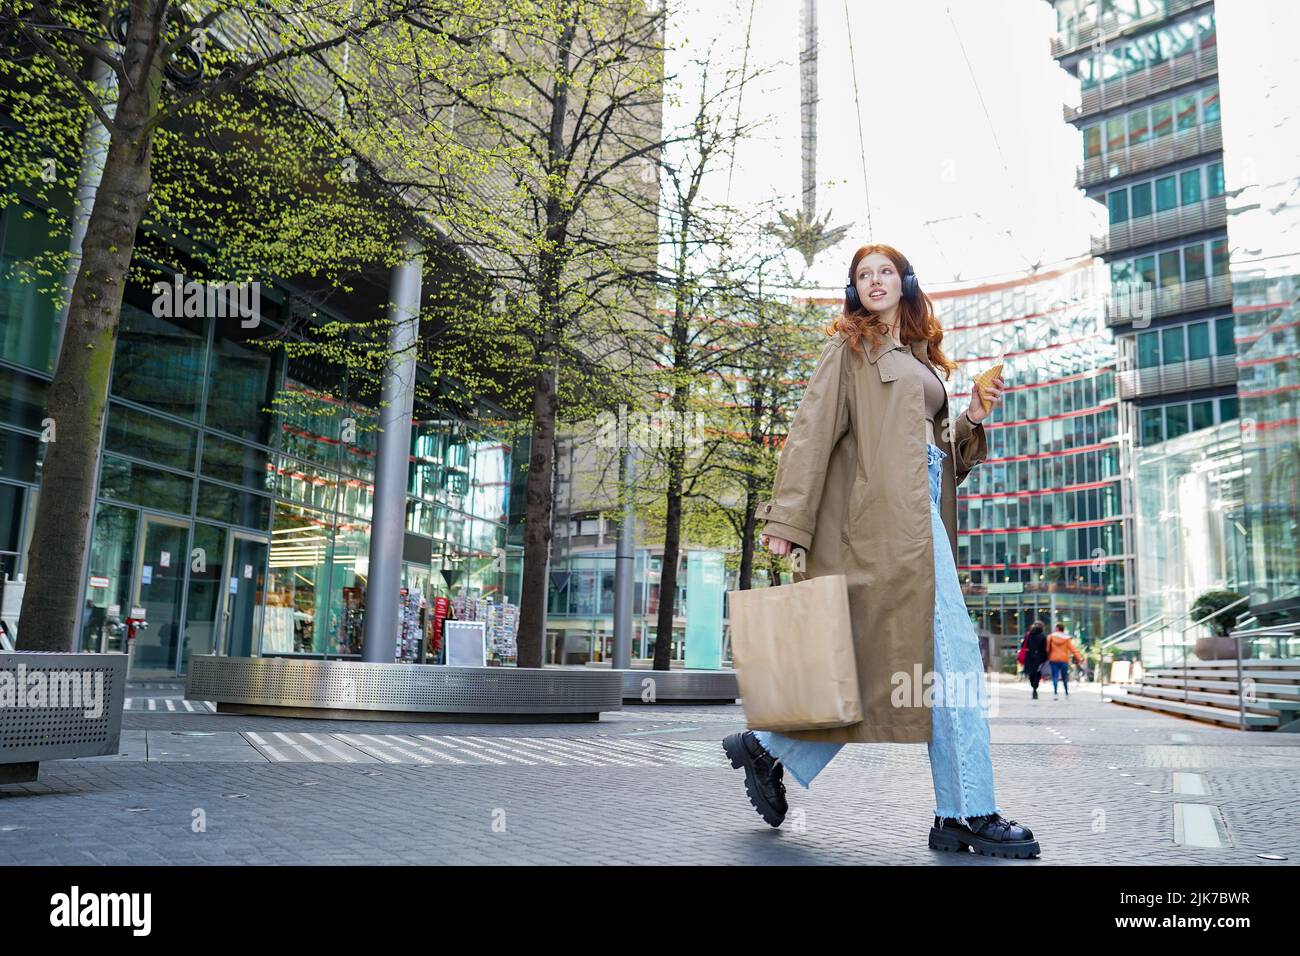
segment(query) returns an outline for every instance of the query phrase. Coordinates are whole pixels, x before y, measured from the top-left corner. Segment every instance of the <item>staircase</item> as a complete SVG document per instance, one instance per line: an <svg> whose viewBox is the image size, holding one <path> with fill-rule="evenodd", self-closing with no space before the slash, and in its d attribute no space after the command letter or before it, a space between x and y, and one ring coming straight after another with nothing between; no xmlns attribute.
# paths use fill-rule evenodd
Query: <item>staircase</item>
<svg viewBox="0 0 1300 956"><path fill-rule="evenodd" d="M1188 661L1186 665L1156 667L1146 670L1138 684L1116 688L1111 694L1112 703L1171 714L1213 724L1252 730L1279 730L1300 732L1300 658L1265 658L1240 661L1240 679L1237 660Z"/></svg>

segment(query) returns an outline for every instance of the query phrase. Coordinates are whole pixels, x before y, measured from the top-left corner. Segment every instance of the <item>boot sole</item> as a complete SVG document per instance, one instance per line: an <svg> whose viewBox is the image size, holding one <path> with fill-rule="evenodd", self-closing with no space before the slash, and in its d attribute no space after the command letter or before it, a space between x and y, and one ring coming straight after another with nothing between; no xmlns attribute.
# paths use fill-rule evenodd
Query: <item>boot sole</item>
<svg viewBox="0 0 1300 956"><path fill-rule="evenodd" d="M1028 859L1040 856L1040 846L1036 840L1002 843L972 836L961 837L951 832L931 827L929 835L929 846L932 850L963 852L969 849L980 855L1013 859Z"/></svg>
<svg viewBox="0 0 1300 956"><path fill-rule="evenodd" d="M745 770L745 788L750 803L766 823L773 827L779 827L784 819L784 814L779 814L776 809L763 797L755 779L755 773L750 756L744 746L741 733L723 738L723 747L733 768Z"/></svg>

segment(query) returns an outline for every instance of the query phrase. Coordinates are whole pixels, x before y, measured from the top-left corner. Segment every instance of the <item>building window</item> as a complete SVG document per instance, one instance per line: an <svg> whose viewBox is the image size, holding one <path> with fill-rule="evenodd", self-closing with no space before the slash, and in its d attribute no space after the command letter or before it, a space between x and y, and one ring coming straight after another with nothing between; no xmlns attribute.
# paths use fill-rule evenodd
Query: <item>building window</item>
<svg viewBox="0 0 1300 956"><path fill-rule="evenodd" d="M1205 278L1205 251L1203 242L1182 247L1185 281L1190 283Z"/></svg>
<svg viewBox="0 0 1300 956"><path fill-rule="evenodd" d="M1194 52L1195 47L1195 25L1190 21L1185 21L1172 25L1167 31L1170 41L1170 50L1172 58Z"/></svg>
<svg viewBox="0 0 1300 956"><path fill-rule="evenodd" d="M50 252L52 225L47 214L23 203L17 203L4 212L0 226L0 356L16 364L47 372L53 371L60 319L60 314L49 294L40 290L47 284L40 274L45 256Z"/></svg>
<svg viewBox="0 0 1300 956"><path fill-rule="evenodd" d="M249 340L237 326L217 329L212 349L206 417L207 426L266 445L271 439L271 416L263 410L271 407L279 386L275 354Z"/></svg>
<svg viewBox="0 0 1300 956"><path fill-rule="evenodd" d="M1193 93L1179 96L1175 98L1174 103L1176 118L1176 127L1179 132L1191 129L1197 125L1198 109L1197 105L1198 101L1197 95Z"/></svg>
<svg viewBox="0 0 1300 956"><path fill-rule="evenodd" d="M1178 249L1159 253L1160 287L1164 288L1176 285L1181 282L1180 255Z"/></svg>
<svg viewBox="0 0 1300 956"><path fill-rule="evenodd" d="M1097 125L1084 128L1084 153L1085 159L1095 158L1101 155L1101 128Z"/></svg>
<svg viewBox="0 0 1300 956"><path fill-rule="evenodd" d="M0 429L0 476L29 484L37 484L40 480L40 460L46 445L36 437L7 429Z"/></svg>
<svg viewBox="0 0 1300 956"><path fill-rule="evenodd" d="M1201 168L1183 171L1180 178L1182 197L1182 204L1186 205L1198 202L1202 199L1201 182Z"/></svg>
<svg viewBox="0 0 1300 956"><path fill-rule="evenodd" d="M110 455L105 455L101 467L100 496L106 499L140 505L186 515L190 513L192 480L180 475L151 468Z"/></svg>
<svg viewBox="0 0 1300 956"><path fill-rule="evenodd" d="M1230 316L1220 318L1215 320L1216 353L1220 355L1230 355L1235 354L1234 327L1234 319Z"/></svg>
<svg viewBox="0 0 1300 956"><path fill-rule="evenodd" d="M190 472L194 471L197 442L197 431L178 424L113 402L110 406L105 436L105 447L127 456Z"/></svg>
<svg viewBox="0 0 1300 956"><path fill-rule="evenodd" d="M203 383L206 376L206 345L202 318L160 318L124 302L122 307L112 375L112 394L154 410L192 421L198 420Z"/></svg>
<svg viewBox="0 0 1300 956"><path fill-rule="evenodd" d="M1166 437L1171 439L1187 433L1190 429L1188 418L1188 405L1183 403L1169 405L1165 407L1166 419Z"/></svg>
<svg viewBox="0 0 1300 956"><path fill-rule="evenodd" d="M1156 180L1155 184L1156 190L1156 207L1159 212L1174 208L1177 204L1177 185L1175 176L1169 175Z"/></svg>
<svg viewBox="0 0 1300 956"><path fill-rule="evenodd" d="M1172 106L1170 102L1157 104L1152 107L1152 119L1153 135L1157 138L1168 136L1173 132L1172 113Z"/></svg>
<svg viewBox="0 0 1300 956"><path fill-rule="evenodd" d="M1138 368L1147 368L1154 367L1160 364L1159 353L1159 333L1155 331L1148 331L1137 334L1138 353Z"/></svg>
<svg viewBox="0 0 1300 956"><path fill-rule="evenodd" d="M1141 281L1150 286L1155 286L1157 283L1156 266L1156 260L1154 255L1142 256L1136 260L1136 270Z"/></svg>
<svg viewBox="0 0 1300 956"><path fill-rule="evenodd" d="M1086 56L1080 59L1078 66L1078 75L1081 85L1082 90L1090 89L1098 84L1097 69L1096 58Z"/></svg>
<svg viewBox="0 0 1300 956"><path fill-rule="evenodd" d="M271 512L271 499L258 495L252 494L205 482L200 482L197 511L198 516L227 524L237 525L264 531L269 523Z"/></svg>
<svg viewBox="0 0 1300 956"><path fill-rule="evenodd" d="M1107 195L1107 199L1109 214L1109 221L1112 225L1128 221L1128 201L1127 190L1123 189L1110 191Z"/></svg>
<svg viewBox="0 0 1300 956"><path fill-rule="evenodd" d="M1106 146L1107 152L1112 154L1123 149L1125 138L1125 125L1122 117L1114 117L1106 121Z"/></svg>
<svg viewBox="0 0 1300 956"><path fill-rule="evenodd" d="M1222 162L1216 162L1211 164L1207 167L1208 195L1212 197L1216 196L1223 195L1225 191L1224 176L1224 168Z"/></svg>
<svg viewBox="0 0 1300 956"><path fill-rule="evenodd" d="M1188 358L1193 360L1210 357L1210 339L1208 322L1196 322L1188 325L1187 329L1188 343Z"/></svg>
<svg viewBox="0 0 1300 956"><path fill-rule="evenodd" d="M1197 21L1199 46L1202 51L1206 52L1215 49L1217 41L1215 18L1211 12L1198 16Z"/></svg>
<svg viewBox="0 0 1300 956"><path fill-rule="evenodd" d="M1210 427L1214 424L1213 400L1193 402L1191 406L1192 424L1192 429L1197 430Z"/></svg>
<svg viewBox="0 0 1300 956"><path fill-rule="evenodd" d="M1203 122L1207 125L1220 122L1220 107L1219 90L1217 85L1200 92Z"/></svg>
<svg viewBox="0 0 1300 956"><path fill-rule="evenodd" d="M1184 361L1186 357L1184 343L1184 326L1175 326L1162 330L1162 348L1163 364L1171 364Z"/></svg>
<svg viewBox="0 0 1300 956"><path fill-rule="evenodd" d="M1232 396L1219 399L1219 403L1220 421L1226 421L1234 419L1238 416L1238 400L1236 396Z"/></svg>
<svg viewBox="0 0 1300 956"><path fill-rule="evenodd" d="M1150 140L1150 122L1148 111L1144 108L1128 113L1128 142L1131 147Z"/></svg>
<svg viewBox="0 0 1300 956"><path fill-rule="evenodd" d="M1228 247L1227 238L1215 240L1211 243L1211 268L1214 276L1224 276L1228 274Z"/></svg>
<svg viewBox="0 0 1300 956"><path fill-rule="evenodd" d="M1132 186L1131 190L1132 218L1136 219L1152 214L1152 184L1149 180Z"/></svg>
<svg viewBox="0 0 1300 956"><path fill-rule="evenodd" d="M1140 410L1140 422L1141 442L1144 446L1154 444L1163 440L1163 416L1161 407L1145 408Z"/></svg>

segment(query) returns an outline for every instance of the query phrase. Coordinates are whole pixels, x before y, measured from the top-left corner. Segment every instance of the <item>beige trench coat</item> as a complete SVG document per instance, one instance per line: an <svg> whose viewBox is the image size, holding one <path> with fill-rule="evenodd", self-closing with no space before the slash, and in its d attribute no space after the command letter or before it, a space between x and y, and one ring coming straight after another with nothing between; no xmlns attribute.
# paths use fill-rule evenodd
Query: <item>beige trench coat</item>
<svg viewBox="0 0 1300 956"><path fill-rule="evenodd" d="M828 742L929 742L932 710L922 704L933 666L934 564L922 386L917 378L902 375L902 364L920 359L930 368L924 341L898 347L886 340L865 355L851 350L839 333L825 346L794 418L778 463L772 497L759 508L765 531L807 549L807 577L839 573L846 575L864 720L846 727L788 732L795 739ZM942 462L941 514L955 561L957 551L956 488L988 453L984 425L972 425L963 413L951 414L947 397L936 419L935 442L949 454Z"/></svg>

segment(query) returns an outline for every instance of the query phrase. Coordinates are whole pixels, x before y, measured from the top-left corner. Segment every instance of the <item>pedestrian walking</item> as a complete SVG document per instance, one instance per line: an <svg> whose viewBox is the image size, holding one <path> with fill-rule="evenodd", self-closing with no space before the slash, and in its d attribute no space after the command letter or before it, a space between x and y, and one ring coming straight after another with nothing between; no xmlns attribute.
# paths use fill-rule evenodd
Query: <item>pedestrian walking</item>
<svg viewBox="0 0 1300 956"><path fill-rule="evenodd" d="M1024 653L1023 663L1032 691L1032 699L1038 699L1038 686L1042 675L1041 670L1043 665L1048 659L1047 635L1044 622L1040 620L1032 623L1025 636L1022 646Z"/></svg>
<svg viewBox="0 0 1300 956"><path fill-rule="evenodd" d="M984 422L1000 403L1005 382L996 372L975 386L968 410L952 417L944 380L956 366L940 349L943 332L907 258L889 244L870 244L857 249L850 263L843 312L832 325L782 450L771 499L761 506L764 545L776 555L804 548L807 578L836 573L846 576L863 720L846 726L783 733L746 731L728 736L723 743L734 767L744 769L749 799L768 824L779 827L787 811L784 770L806 789L845 743L927 743L935 800L929 847L1019 858L1037 856L1040 848L1030 829L1002 816L996 802L985 699L973 702L955 688L987 687L975 628L966 609L956 570L957 530L956 488L988 454ZM914 684L921 674L935 691L931 697Z"/></svg>
<svg viewBox="0 0 1300 956"><path fill-rule="evenodd" d="M1065 689L1065 697L1069 696L1068 682L1069 678L1069 664L1072 656L1078 663L1083 664L1084 658L1075 645L1071 634L1067 633L1063 623L1058 623L1053 634L1048 638L1048 655L1053 685L1054 699L1059 699L1058 686L1058 676Z"/></svg>

